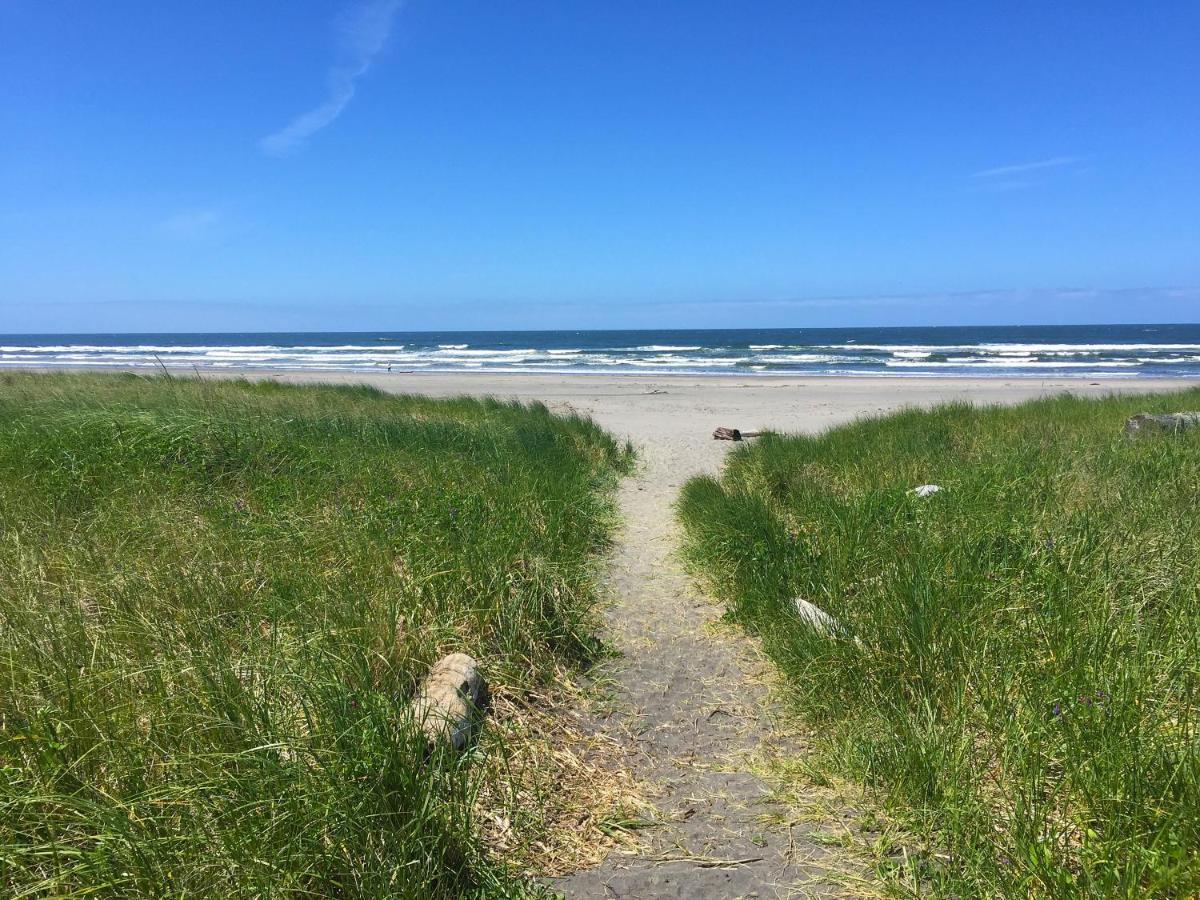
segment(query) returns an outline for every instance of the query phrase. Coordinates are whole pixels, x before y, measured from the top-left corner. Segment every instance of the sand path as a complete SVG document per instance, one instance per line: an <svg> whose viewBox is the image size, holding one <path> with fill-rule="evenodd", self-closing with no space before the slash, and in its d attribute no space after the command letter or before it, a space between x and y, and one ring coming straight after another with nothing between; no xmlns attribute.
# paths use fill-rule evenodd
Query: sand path
<svg viewBox="0 0 1200 900"><path fill-rule="evenodd" d="M594 376L324 375L272 374L281 380L368 382L390 391L437 395L484 394L545 402L554 410L587 413L614 434L632 440L640 452L639 472L621 485L619 503L625 523L611 558L607 582L614 601L607 615L608 636L623 656L609 667L614 696L611 711L591 724L629 746L638 776L654 788L658 825L643 832L648 847L636 855L615 853L599 866L556 881L554 886L572 898L697 898L842 896L853 888L821 878L826 868L844 868L848 860L808 836L835 823L788 826L789 812L770 801L766 786L750 769L747 753L773 738L766 692L756 675L764 669L750 641L734 630L711 628L721 611L697 592L675 557L679 536L671 507L683 482L695 473L716 473L731 445L710 439L715 425L811 432L865 414L956 399L1004 403L1066 390L1084 394L1182 387L1187 382L1139 381L1108 382L950 379L849 379L639 378Z"/></svg>
<svg viewBox="0 0 1200 900"><path fill-rule="evenodd" d="M612 555L609 585L615 601L608 615L609 636L623 655L611 673L615 683L616 711L595 726L634 748L635 773L655 788L658 825L641 833L649 846L636 856L613 854L600 867L558 881L555 886L569 897L591 898L792 896L804 885L818 893L818 878L831 851L806 839L811 825L770 825L767 819L786 822L790 811L769 802L766 785L748 771L746 756L770 730L764 686L753 676L763 667L747 642L728 629L709 628L721 611L697 593L676 557L678 535L671 508L680 484L690 475L713 468L657 444L640 445L640 471L621 486L619 502L625 525Z"/></svg>

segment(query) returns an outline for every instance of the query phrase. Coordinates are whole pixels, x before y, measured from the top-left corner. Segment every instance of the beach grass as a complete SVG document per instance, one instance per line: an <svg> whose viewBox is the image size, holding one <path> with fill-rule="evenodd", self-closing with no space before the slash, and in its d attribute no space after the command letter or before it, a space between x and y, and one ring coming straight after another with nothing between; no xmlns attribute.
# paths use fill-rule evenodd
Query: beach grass
<svg viewBox="0 0 1200 900"><path fill-rule="evenodd" d="M615 518L609 491L631 456L587 418L553 415L542 405L388 396L373 389L95 374L0 375L0 883L6 896L511 896L534 890L480 844L479 797L516 803L516 792L481 784L485 771L502 771L503 742L486 739L466 754L428 749L408 711L416 686L434 661L452 650L473 654L496 691L515 698L553 682L555 672L585 663L600 650L593 631L595 553L605 545ZM498 821L535 822L531 809L494 809Z"/></svg>
<svg viewBox="0 0 1200 900"><path fill-rule="evenodd" d="M822 772L856 780L915 842L883 858L887 882L897 894L948 896L1193 896L1200 892L1200 482L1200 430L1133 440L1122 439L1123 420L1132 413L1200 409L1200 389L1181 393L1086 400L1064 395L1006 408L955 404L858 421L817 436L768 435L730 455L720 478L695 478L685 486L679 504L689 563L734 619L756 635L782 672L796 713L811 731ZM826 633L807 624L793 601L799 596L835 618ZM923 498L910 491L926 483L942 489Z"/></svg>

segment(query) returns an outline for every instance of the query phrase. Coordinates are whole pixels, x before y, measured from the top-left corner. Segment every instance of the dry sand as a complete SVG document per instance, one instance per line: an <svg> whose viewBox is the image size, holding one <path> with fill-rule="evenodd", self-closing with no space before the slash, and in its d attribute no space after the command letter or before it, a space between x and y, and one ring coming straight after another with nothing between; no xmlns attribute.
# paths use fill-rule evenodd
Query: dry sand
<svg viewBox="0 0 1200 900"><path fill-rule="evenodd" d="M554 886L571 897L682 898L841 896L855 893L853 885L821 877L829 869L855 870L853 861L810 836L814 829L827 831L837 823L799 823L767 797L767 787L751 770L745 756L771 737L771 711L760 676L763 665L749 640L728 629L711 629L721 611L697 593L675 557L678 535L671 508L681 483L697 473L716 473L731 444L710 438L715 426L814 432L862 415L951 400L1006 403L1067 390L1082 395L1181 388L1195 382L1044 380L1023 379L639 377L454 374L385 375L272 373L255 375L287 381L369 383L390 391L444 396L468 394L543 401L553 409L583 412L639 449L639 472L621 486L619 500L625 524L610 562L609 585L614 600L607 619L611 639L624 656L613 668L615 699L612 711L592 725L628 744L636 760L637 774L654 789L659 825L644 832L648 847L637 855L612 855L599 867L557 880Z"/></svg>
<svg viewBox="0 0 1200 900"><path fill-rule="evenodd" d="M491 395L504 399L541 400L554 410L575 410L592 416L606 429L638 446L645 464L647 486L662 487L664 478L674 485L699 472L716 473L729 444L710 440L713 428L720 424L750 430L762 427L780 431L818 431L865 414L881 413L906 406L961 400L983 403L1004 403L1068 391L1081 395L1180 389L1200 384L1198 380L1177 379L1043 380L1039 379L791 377L540 375L496 375L481 373L410 374L263 372L246 371L233 374L297 382L369 384L391 392L436 396ZM659 511L667 517L666 503Z"/></svg>

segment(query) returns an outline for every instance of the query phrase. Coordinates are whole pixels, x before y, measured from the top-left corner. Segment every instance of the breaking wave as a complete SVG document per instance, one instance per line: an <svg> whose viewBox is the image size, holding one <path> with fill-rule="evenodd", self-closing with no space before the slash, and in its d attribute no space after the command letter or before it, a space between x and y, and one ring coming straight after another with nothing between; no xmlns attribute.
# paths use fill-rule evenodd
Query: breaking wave
<svg viewBox="0 0 1200 900"><path fill-rule="evenodd" d="M1108 327L1080 328L1079 342L1063 339L1069 329L1002 329L1012 339L996 340L997 329L953 329L954 340L942 340L938 329L762 330L751 332L523 332L517 333L333 335L316 334L84 336L0 336L0 367L293 370L372 372L430 371L656 373L775 375L941 375L1123 377L1136 375L1200 377L1200 326ZM1055 334L1052 340L1019 339L1039 332ZM1162 332L1162 342L1147 341L1146 332Z"/></svg>

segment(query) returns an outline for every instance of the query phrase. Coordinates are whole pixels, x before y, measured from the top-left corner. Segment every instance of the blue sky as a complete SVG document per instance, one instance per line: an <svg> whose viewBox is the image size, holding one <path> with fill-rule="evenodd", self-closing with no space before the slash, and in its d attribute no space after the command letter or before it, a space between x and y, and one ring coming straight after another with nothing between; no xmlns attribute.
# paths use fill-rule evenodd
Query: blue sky
<svg viewBox="0 0 1200 900"><path fill-rule="evenodd" d="M0 4L0 332L768 326L1200 321L1200 4L1193 2L922 3L814 2L458 2L451 0L250 3L4 0Z"/></svg>

